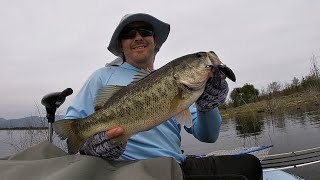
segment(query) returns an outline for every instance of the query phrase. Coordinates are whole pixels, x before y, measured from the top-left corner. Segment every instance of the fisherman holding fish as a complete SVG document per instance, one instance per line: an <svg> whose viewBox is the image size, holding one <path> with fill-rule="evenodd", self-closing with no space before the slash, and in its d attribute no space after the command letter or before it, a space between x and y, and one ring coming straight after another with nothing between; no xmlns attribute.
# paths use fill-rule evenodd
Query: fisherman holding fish
<svg viewBox="0 0 320 180"><path fill-rule="evenodd" d="M107 49L118 58L95 71L87 80L67 110L65 120L57 121L54 125L54 129L60 137L67 139L69 152L100 157L109 160L138 160L159 157L172 157L180 164L186 177L190 175L242 175L250 179L260 179L262 175L261 165L258 159L250 155L205 157L192 159L187 159L181 150L181 132L182 127L200 141L209 143L213 143L218 139L221 122L218 106L225 101L228 91L228 86L225 77L236 80L232 73L228 74L228 69L223 69L223 65L215 53L211 52L201 52L185 56L171 62L158 70L154 70L154 63L156 55L167 38L170 31L170 25L148 14L138 13L124 16L115 30ZM183 121L192 121L190 127L185 127Z"/></svg>

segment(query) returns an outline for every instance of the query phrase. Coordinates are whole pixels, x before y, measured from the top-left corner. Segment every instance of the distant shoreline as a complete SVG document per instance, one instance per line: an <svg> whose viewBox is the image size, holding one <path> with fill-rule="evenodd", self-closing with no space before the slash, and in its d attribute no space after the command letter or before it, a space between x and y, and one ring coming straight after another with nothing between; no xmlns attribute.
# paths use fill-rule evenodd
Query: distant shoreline
<svg viewBox="0 0 320 180"><path fill-rule="evenodd" d="M248 115L256 113L277 113L295 111L299 109L306 108L319 107L320 103L319 102L320 93L315 96L310 96L309 94L305 93L296 93L288 96L284 96L268 99L270 100L264 100L252 103L249 103L238 107L220 108L220 112L223 119L228 119L236 117L234 116Z"/></svg>

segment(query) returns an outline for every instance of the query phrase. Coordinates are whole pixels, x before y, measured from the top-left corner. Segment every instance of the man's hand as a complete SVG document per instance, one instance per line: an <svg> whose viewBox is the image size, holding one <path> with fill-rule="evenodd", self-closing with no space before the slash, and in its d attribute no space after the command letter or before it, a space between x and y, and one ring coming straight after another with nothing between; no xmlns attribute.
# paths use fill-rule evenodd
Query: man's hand
<svg viewBox="0 0 320 180"><path fill-rule="evenodd" d="M119 158L125 150L126 143L127 142L116 145L110 144L109 141L111 139L119 136L123 134L124 132L123 128L119 127L105 131L107 132L100 132L96 134L87 140L80 150L81 154L89 155L94 156L99 156L103 158L103 159L112 160Z"/></svg>
<svg viewBox="0 0 320 180"><path fill-rule="evenodd" d="M225 102L228 92L229 88L224 76L220 74L218 69L216 68L215 67L213 77L209 79L206 85L205 89L203 93L198 99L196 102L196 106L198 111L202 112L206 112L216 107Z"/></svg>

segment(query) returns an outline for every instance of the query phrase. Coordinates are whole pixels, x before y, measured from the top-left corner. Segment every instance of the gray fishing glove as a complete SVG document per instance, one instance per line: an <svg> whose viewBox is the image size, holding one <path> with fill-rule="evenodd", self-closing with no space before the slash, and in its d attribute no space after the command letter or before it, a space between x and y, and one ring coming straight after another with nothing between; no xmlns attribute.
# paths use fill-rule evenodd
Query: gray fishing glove
<svg viewBox="0 0 320 180"><path fill-rule="evenodd" d="M125 144L120 143L122 144L115 145L110 143L106 134L106 132L99 132L87 140L80 150L80 154L83 154L93 156L98 156L104 158L102 159L110 160L114 160L120 157L123 153L125 149Z"/></svg>
<svg viewBox="0 0 320 180"><path fill-rule="evenodd" d="M196 107L198 111L203 112L207 112L225 102L228 92L229 88L227 83L225 79L221 79L221 76L219 70L215 67L213 77L209 79L206 85L205 89L203 93L198 99L196 102Z"/></svg>

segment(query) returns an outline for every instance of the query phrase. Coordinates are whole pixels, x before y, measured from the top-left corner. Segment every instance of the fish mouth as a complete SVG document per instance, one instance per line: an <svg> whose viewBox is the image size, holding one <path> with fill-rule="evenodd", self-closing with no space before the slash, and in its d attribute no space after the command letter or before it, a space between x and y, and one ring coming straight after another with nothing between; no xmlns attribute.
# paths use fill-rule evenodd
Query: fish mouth
<svg viewBox="0 0 320 180"><path fill-rule="evenodd" d="M222 74L227 77L232 81L234 82L236 81L236 77L234 73L230 68L223 64L219 64L221 65L207 65L206 68L212 68L216 67L219 71Z"/></svg>
<svg viewBox="0 0 320 180"><path fill-rule="evenodd" d="M232 81L234 82L236 81L236 77L233 71L227 66L221 62L216 54L212 51L211 51L207 53L208 55L208 57L212 64L210 65L205 66L208 68L209 67L218 69L220 73L221 74L228 78Z"/></svg>
<svg viewBox="0 0 320 180"><path fill-rule="evenodd" d="M230 68L223 64L219 65L218 64L218 68L220 72L221 73L230 79L231 81L236 82L236 77L234 73Z"/></svg>

